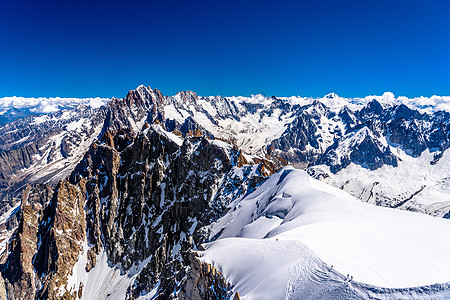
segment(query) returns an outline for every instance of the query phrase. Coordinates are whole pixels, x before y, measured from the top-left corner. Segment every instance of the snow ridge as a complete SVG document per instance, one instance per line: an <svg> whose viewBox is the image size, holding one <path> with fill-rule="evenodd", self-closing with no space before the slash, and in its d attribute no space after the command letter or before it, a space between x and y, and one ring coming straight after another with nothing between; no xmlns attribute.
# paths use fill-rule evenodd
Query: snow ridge
<svg viewBox="0 0 450 300"><path fill-rule="evenodd" d="M313 179L303 171L287 167L272 176L250 195L232 203L229 212L210 227L210 236L217 238L206 246L207 250L201 253L203 261L214 264L234 286L234 290L247 299L299 299L329 299L334 298L357 299L381 298L385 299L406 297L444 299L450 292L450 262L447 254L450 249L450 238L440 235L450 229L450 224L447 220L431 217L426 215L379 207L364 203L340 190Z"/></svg>

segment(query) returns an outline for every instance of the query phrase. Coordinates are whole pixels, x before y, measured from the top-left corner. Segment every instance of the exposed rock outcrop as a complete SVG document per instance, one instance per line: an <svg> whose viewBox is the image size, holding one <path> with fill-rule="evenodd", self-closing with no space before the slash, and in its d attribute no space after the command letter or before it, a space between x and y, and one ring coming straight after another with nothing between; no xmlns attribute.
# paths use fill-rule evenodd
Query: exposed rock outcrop
<svg viewBox="0 0 450 300"><path fill-rule="evenodd" d="M9 245L8 250L9 254L5 259L0 269L5 281L6 290L10 299L57 299L61 293L58 288L66 282L81 249L81 244L85 236L84 201L84 180L76 187L65 181L59 183L55 192L49 185L28 186L23 193L20 214L20 220L18 228Z"/></svg>
<svg viewBox="0 0 450 300"><path fill-rule="evenodd" d="M219 299L240 299L238 295L234 296L232 290L231 292L232 287L226 280L221 272L217 271L214 267L207 263L200 261L196 252L192 252L189 257L190 265L182 288L179 293L179 300L189 300L206 299L210 300Z"/></svg>

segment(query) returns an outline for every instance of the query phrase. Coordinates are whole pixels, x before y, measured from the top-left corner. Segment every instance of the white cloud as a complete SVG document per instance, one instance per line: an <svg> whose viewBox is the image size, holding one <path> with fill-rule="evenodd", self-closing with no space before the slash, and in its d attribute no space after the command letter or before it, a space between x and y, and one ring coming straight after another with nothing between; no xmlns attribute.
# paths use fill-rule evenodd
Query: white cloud
<svg viewBox="0 0 450 300"><path fill-rule="evenodd" d="M314 100L319 100L332 110L335 111L339 111L345 105L354 110L360 109L374 99L383 104L392 105L404 104L413 109L416 109L422 113L426 112L431 113L441 110L450 112L450 96L438 96L409 98L402 96L397 97L391 92L385 92L382 96L372 95L361 98L347 98L341 97L333 93L333 97L326 97L329 95L319 98L303 97L299 96L283 97L278 97L281 99L294 105L294 104L305 105L313 103ZM240 102L255 103L269 105L272 99L258 95L253 95L250 97L229 97Z"/></svg>
<svg viewBox="0 0 450 300"><path fill-rule="evenodd" d="M44 114L54 112L62 109L73 108L80 104L84 104L89 106L93 108L97 108L107 103L111 99L101 98L62 98L58 97L50 98L29 98L19 97L13 96L15 97L8 97L0 98L0 111L6 111L13 108L16 109L28 109L34 113Z"/></svg>
<svg viewBox="0 0 450 300"><path fill-rule="evenodd" d="M345 105L354 110L359 109L374 99L384 104L393 105L402 103L411 108L414 108L422 112L432 113L436 111L442 110L450 112L450 96L438 96L409 98L402 96L396 97L392 92L385 92L382 96L373 95L360 98L344 98L339 96L316 98L296 96L279 98L292 104L306 105L312 103L316 99L322 102L334 111L338 111ZM49 113L68 108L73 108L80 104L84 104L93 108L97 108L107 103L111 99L101 98L62 98L58 97L50 98L27 98L26 97L8 97L0 98L0 115L13 108L18 109L29 109L32 113L43 114ZM244 97L240 96L232 97L228 97L240 103L246 102L249 103L256 103L266 105L270 105L273 99L259 95L253 95L250 97Z"/></svg>

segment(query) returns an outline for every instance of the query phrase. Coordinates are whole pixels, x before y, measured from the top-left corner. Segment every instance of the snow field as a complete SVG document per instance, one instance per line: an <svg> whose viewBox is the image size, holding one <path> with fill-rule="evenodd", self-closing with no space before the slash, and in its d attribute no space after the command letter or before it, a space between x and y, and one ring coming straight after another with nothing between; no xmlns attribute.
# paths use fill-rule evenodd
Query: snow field
<svg viewBox="0 0 450 300"><path fill-rule="evenodd" d="M380 298L395 298L400 295L412 295L437 298L450 295L446 282L450 282L450 238L445 233L450 231L450 224L448 220L421 214L374 206L360 201L340 190L313 179L304 172L287 167L271 177L257 190L240 201L232 202L230 211L222 218L210 226L210 236L218 239L206 245L207 250L201 253L203 260L216 265L244 299L268 299L268 290L272 299L290 299L297 295L325 298L329 289L345 298L360 297L367 298L374 293ZM355 286L348 289L348 280Z"/></svg>

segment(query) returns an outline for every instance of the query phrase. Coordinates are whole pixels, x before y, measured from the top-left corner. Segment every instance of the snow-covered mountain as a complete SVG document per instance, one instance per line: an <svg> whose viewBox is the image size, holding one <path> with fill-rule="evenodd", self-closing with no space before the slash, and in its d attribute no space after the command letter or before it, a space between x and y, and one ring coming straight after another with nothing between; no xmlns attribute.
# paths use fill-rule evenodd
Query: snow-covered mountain
<svg viewBox="0 0 450 300"><path fill-rule="evenodd" d="M97 108L106 104L110 99L95 97L97 98L59 98L61 97L46 98L42 97L38 98L12 97L4 97L0 99L0 124L2 124L32 115L42 115L55 112L66 109L72 109L81 104L83 104L92 108Z"/></svg>
<svg viewBox="0 0 450 300"><path fill-rule="evenodd" d="M445 216L450 211L449 192L448 156L444 154L450 145L450 112L441 109L448 109L449 97L439 97L408 99L403 97L395 98L389 92L380 97L369 97L358 99L344 99L332 93L320 99L296 97L283 98L255 96L251 97L198 97L194 92L182 92L173 97L166 97L165 117L180 124L188 122L197 126L212 136L224 138L232 142L249 154L256 154L286 164L308 169L310 174L348 192L364 201L386 206L415 210L438 216ZM419 172L406 172L412 166L422 165ZM402 184L391 186L397 180L402 180ZM402 177L396 176L401 171ZM432 191L432 198L427 191Z"/></svg>
<svg viewBox="0 0 450 300"><path fill-rule="evenodd" d="M232 291L254 295L245 288L241 291L234 279L237 273L227 273L223 263L209 254L225 240L225 233L241 225L218 230L215 224L209 233L206 227L220 218L219 224L235 212L245 215L240 209L243 203L250 203L251 195L261 194L296 183L312 186L296 192L319 194L326 188L301 171L287 170L266 179L286 164L303 169L311 176L351 194L367 204L360 203L340 190L327 191L343 206L336 210L328 199L317 201L319 206L329 206L341 218L345 207L357 220L372 215L391 221L383 212L394 208L416 211L439 217L450 217L449 130L449 97L395 98L391 93L347 100L333 93L317 99L298 97L201 97L192 91L180 92L174 96L165 96L157 89L140 86L122 99L113 98L101 107L102 99L87 100L77 105L58 106L56 99L51 109L26 107L31 112L40 113L0 125L0 273L0 299L3 291L11 298L50 299L106 299L111 296L120 299L184 299L233 297ZM348 271L360 282L357 289L343 295L371 295L389 297L413 295L427 297L447 294L447 273L439 272L444 277L414 276L399 285L373 280L374 275L358 277L345 257L341 258L342 264L332 263L335 267L328 286ZM282 195L254 210L252 218L242 223L242 233L233 233L259 239L261 247L274 239L263 239L270 230L278 228L295 203ZM326 267L328 256L301 238L295 238L304 258L320 270ZM410 222L417 217L423 226L443 231L447 220L393 210L399 219ZM215 240L200 259L195 250L208 240ZM366 226L368 236L379 233L378 223ZM290 285L286 295L296 295L299 284ZM307 223L309 212L295 217ZM336 222L336 226L348 227L354 223ZM342 240L353 242L343 230ZM400 251L400 245L385 250ZM426 287L411 290L411 284ZM297 232L297 226L286 231ZM391 208L375 208L372 204ZM335 286L337 292L345 285ZM278 178L277 184L267 184Z"/></svg>
<svg viewBox="0 0 450 300"><path fill-rule="evenodd" d="M232 203L228 213L209 227L211 242L206 245L206 250L200 252L201 260L215 266L230 282L233 292L238 292L242 299L444 299L450 294L450 261L448 255L450 248L450 237L441 234L450 230L450 222L444 219L434 218L426 215L379 207L364 203L340 190L313 179L303 171L287 167L265 181L257 190L243 198Z"/></svg>

